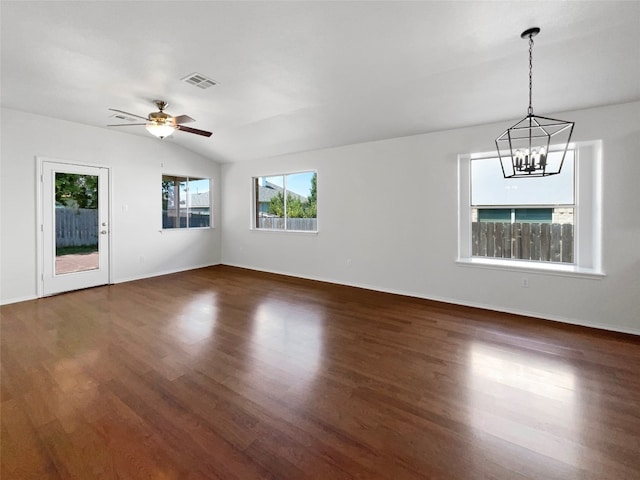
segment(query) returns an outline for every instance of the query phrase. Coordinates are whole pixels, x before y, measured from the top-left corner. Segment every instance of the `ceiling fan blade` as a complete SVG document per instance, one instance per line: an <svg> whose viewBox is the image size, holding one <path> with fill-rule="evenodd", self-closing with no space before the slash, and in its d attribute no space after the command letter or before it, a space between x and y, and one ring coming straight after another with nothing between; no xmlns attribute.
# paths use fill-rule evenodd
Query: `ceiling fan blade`
<svg viewBox="0 0 640 480"><path fill-rule="evenodd" d="M203 136L210 137L212 134L212 132L201 130L183 126L181 125L175 125L178 130L184 131L188 133L192 133Z"/></svg>
<svg viewBox="0 0 640 480"><path fill-rule="evenodd" d="M148 125L145 123L140 123L134 124L136 123L131 123L129 124L115 124L107 125L108 127L121 126L135 126Z"/></svg>
<svg viewBox="0 0 640 480"><path fill-rule="evenodd" d="M176 124L181 124L185 123L194 122L195 120L187 115L182 115L174 117L174 120Z"/></svg>
<svg viewBox="0 0 640 480"><path fill-rule="evenodd" d="M132 117L139 118L144 120L148 120L148 118L147 117L143 117L136 114L131 113L120 110L109 108L110 111L112 111L124 114Z"/></svg>

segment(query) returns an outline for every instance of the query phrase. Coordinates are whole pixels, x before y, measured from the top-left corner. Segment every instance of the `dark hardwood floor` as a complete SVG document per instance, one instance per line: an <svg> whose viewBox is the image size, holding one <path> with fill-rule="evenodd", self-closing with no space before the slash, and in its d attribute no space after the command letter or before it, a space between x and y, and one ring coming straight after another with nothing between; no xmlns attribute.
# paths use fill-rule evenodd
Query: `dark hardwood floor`
<svg viewBox="0 0 640 480"><path fill-rule="evenodd" d="M1 307L1 479L278 479L570 479L640 479L640 338L551 322L346 287L220 266L9 305Z"/></svg>

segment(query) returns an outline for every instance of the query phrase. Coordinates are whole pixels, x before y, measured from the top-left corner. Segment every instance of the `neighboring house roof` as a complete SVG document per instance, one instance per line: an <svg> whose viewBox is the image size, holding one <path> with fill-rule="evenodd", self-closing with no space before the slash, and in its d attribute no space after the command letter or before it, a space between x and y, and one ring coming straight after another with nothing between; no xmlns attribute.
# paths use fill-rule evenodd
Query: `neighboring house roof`
<svg viewBox="0 0 640 480"><path fill-rule="evenodd" d="M258 198L260 203L266 203L270 202L273 197L277 196L278 193L283 193L284 189L277 185L269 182L265 182L265 185L260 185ZM291 191L286 192L292 197L298 199L302 202L307 202L307 197L303 196Z"/></svg>
<svg viewBox="0 0 640 480"><path fill-rule="evenodd" d="M190 194L191 200L190 204L191 208L210 207L210 199L209 192L202 192L204 193ZM180 207L183 209L186 205L185 199L181 198L180 203ZM170 201L170 205L173 209L173 203L172 205Z"/></svg>

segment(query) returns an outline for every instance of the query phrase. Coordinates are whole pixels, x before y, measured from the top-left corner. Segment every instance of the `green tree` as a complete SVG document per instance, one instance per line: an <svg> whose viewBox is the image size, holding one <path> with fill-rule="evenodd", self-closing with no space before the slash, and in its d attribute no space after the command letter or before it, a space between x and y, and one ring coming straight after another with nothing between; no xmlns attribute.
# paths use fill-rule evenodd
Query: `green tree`
<svg viewBox="0 0 640 480"><path fill-rule="evenodd" d="M278 192L275 196L271 198L269 205L268 213L276 216L281 218L284 217L284 197L282 192Z"/></svg>
<svg viewBox="0 0 640 480"><path fill-rule="evenodd" d="M317 202L317 173L314 173L311 179L311 181L310 194L308 198L308 202L311 204L316 204Z"/></svg>
<svg viewBox="0 0 640 480"><path fill-rule="evenodd" d="M94 209L98 209L98 176L90 175L83 175L67 173L56 173L55 180L55 194L56 204L62 205L68 207Z"/></svg>
<svg viewBox="0 0 640 480"><path fill-rule="evenodd" d="M308 198L303 202L299 196L294 196L288 193L287 195L286 208L287 218L316 218L317 214L317 175L315 172L311 179L310 193ZM271 214L281 218L284 217L285 210L284 205L284 196L282 192L278 192L275 196L271 198L268 211Z"/></svg>
<svg viewBox="0 0 640 480"><path fill-rule="evenodd" d="M289 194L287 196L287 218L303 218L305 211L305 206L299 197L294 197Z"/></svg>
<svg viewBox="0 0 640 480"><path fill-rule="evenodd" d="M304 218L317 218L317 173L314 173L311 179L310 193L304 208Z"/></svg>
<svg viewBox="0 0 640 480"><path fill-rule="evenodd" d="M171 196L173 196L174 181L166 180L163 177L162 184L162 205L163 211L168 210L169 200Z"/></svg>

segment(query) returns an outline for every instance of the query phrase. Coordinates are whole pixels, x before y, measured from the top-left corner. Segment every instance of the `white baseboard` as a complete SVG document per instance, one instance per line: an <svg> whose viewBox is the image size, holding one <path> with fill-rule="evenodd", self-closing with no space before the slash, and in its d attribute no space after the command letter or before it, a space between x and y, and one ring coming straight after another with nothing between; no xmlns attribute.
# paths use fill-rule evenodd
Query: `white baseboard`
<svg viewBox="0 0 640 480"><path fill-rule="evenodd" d="M39 297L35 296L24 296L26 297L21 297L9 299L6 299L0 300L0 305L7 305L36 299Z"/></svg>
<svg viewBox="0 0 640 480"><path fill-rule="evenodd" d="M160 276L219 265L226 265L251 270L335 284L394 294L476 308L537 318L546 320L627 334L640 335L640 329L622 327L582 321L582 320L559 316L554 316L523 310L512 309L446 297L428 296L418 292L405 291L394 289L382 288L378 286L340 281L335 279L302 275L290 272L267 269L262 269L243 264L218 262L149 273L143 275L116 279L112 284L117 284ZM37 296L27 296L23 297L1 300L0 305L4 305L37 299Z"/></svg>
<svg viewBox="0 0 640 480"><path fill-rule="evenodd" d="M220 265L220 261L216 263L211 263L203 264L192 266L188 266L175 269L152 272L137 276L125 277L112 280L112 284L117 284L122 283L150 278L182 272L196 269L209 267L213 266Z"/></svg>
<svg viewBox="0 0 640 480"><path fill-rule="evenodd" d="M111 284L116 284L145 279L165 275L187 271L202 268L218 265L221 263L210 263L183 267L176 269L160 271L137 276L120 278L111 280ZM48 296L39 297L37 295L27 296L8 299L0 299L0 305L7 305L20 302L38 299L39 298L45 298Z"/></svg>
<svg viewBox="0 0 640 480"><path fill-rule="evenodd" d="M283 271L279 271L267 269L261 269L247 265L226 263L221 264L257 271L312 280L382 292L447 303L475 308L536 318L562 323L628 334L640 335L640 329L628 328L582 321L582 320L559 316L552 316L545 314L523 310L512 309L474 302L469 302L453 298L434 296L425 296L423 293L383 288L376 286L365 284L353 283L318 277L307 276Z"/></svg>

